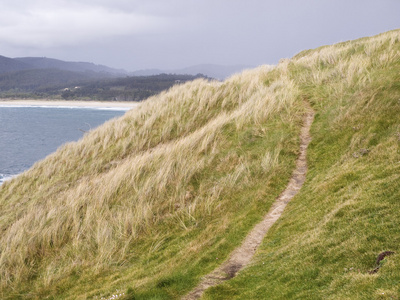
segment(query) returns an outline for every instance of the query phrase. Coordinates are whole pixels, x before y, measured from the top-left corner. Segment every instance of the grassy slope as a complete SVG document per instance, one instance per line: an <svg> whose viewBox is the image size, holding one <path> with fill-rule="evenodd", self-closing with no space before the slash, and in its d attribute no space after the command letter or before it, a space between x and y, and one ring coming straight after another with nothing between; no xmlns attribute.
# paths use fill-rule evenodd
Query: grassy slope
<svg viewBox="0 0 400 300"><path fill-rule="evenodd" d="M312 103L317 113L312 130L313 139L308 150L309 170L307 180L300 193L288 206L284 214L265 239L252 265L236 278L208 291L204 299L396 299L400 298L400 225L400 31L396 30L376 37L357 40L302 53L291 60L289 66L292 78L299 86L302 96ZM396 255L385 258L378 273L372 275L367 272L374 269L377 255L386 250L396 251Z"/></svg>
<svg viewBox="0 0 400 300"><path fill-rule="evenodd" d="M199 80L176 87L143 103L140 107L86 135L83 140L65 146L24 174L0 187L0 250L1 298L42 298L79 299L109 296L117 289L128 299L175 299L192 289L201 276L210 271L238 245L251 227L261 218L288 181L298 150L298 139L305 99L311 102L317 114L312 131L313 139L309 149L310 170L305 185L267 237L252 266L240 273L237 278L207 292L205 296L211 299L243 298L365 298L390 294L399 297L395 285L400 276L396 269L398 254L388 258L377 275L369 275L365 272L373 268L376 255L383 250L398 251L398 210L400 162L399 143L399 30L371 39L365 39L305 52L272 68L264 67L235 76L222 84Z"/></svg>

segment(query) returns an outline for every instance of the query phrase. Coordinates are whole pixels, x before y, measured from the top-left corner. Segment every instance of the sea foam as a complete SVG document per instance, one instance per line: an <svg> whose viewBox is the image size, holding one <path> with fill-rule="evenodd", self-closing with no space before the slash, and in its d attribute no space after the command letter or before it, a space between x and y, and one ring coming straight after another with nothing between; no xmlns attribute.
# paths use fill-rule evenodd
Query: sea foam
<svg viewBox="0 0 400 300"><path fill-rule="evenodd" d="M6 181L10 180L16 176L17 175L8 175L0 174L0 185L1 185Z"/></svg>
<svg viewBox="0 0 400 300"><path fill-rule="evenodd" d="M7 108L53 108L74 109L86 109L101 110L122 111L126 111L130 110L134 108L134 106L130 107L111 107L106 106L102 107L88 106L77 106L47 105L20 105L14 104L16 105L10 104L0 104L0 107Z"/></svg>

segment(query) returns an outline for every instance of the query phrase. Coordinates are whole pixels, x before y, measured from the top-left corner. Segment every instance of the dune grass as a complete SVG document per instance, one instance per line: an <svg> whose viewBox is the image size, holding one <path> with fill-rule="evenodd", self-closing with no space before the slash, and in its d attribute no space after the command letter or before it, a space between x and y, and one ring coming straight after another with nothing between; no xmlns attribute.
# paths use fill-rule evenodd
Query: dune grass
<svg viewBox="0 0 400 300"><path fill-rule="evenodd" d="M381 250L399 251L398 212L400 161L399 30L377 36L306 51L274 67L264 66L238 74L223 82L199 80L177 86L144 102L137 108L87 134L78 142L67 144L28 171L0 187L0 299L106 299L118 293L120 299L177 299L192 289L203 276L220 264L263 216L288 182L299 150L299 132L307 100L317 112L312 129L312 140L308 151L309 171L306 183L267 236L252 265L241 272L238 277L206 292L205 299L313 299L327 299L398 297L398 254L388 257L377 274L368 274Z"/></svg>
<svg viewBox="0 0 400 300"><path fill-rule="evenodd" d="M93 298L111 295L117 288L140 298L156 297L168 299L184 295L201 276L214 267L239 243L249 229L259 220L288 181L298 150L298 135L304 108L296 87L285 73L286 65L277 73L271 73L275 68L266 66L236 75L223 83L200 80L178 86L143 103L139 107L89 133L79 142L67 144L23 174L2 186L0 190L0 204L2 215L0 226L2 234L0 246L1 298L42 298L47 296L66 299Z"/></svg>

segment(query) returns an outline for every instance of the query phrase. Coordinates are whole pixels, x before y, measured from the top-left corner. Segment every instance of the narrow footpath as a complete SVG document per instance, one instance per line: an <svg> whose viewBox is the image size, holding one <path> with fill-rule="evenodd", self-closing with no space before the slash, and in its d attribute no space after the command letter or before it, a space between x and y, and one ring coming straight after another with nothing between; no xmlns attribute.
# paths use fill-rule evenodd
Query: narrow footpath
<svg viewBox="0 0 400 300"><path fill-rule="evenodd" d="M310 133L310 128L314 118L314 111L308 105L308 110L304 117L300 135L300 153L296 163L296 167L286 188L273 204L269 211L261 222L257 224L247 236L242 244L232 252L227 261L210 273L204 276L200 284L182 299L187 300L199 299L207 288L217 285L236 276L237 272L248 265L269 229L279 218L282 214L286 206L289 202L298 192L301 188L305 180L307 171L307 163L306 158L307 148L311 140Z"/></svg>

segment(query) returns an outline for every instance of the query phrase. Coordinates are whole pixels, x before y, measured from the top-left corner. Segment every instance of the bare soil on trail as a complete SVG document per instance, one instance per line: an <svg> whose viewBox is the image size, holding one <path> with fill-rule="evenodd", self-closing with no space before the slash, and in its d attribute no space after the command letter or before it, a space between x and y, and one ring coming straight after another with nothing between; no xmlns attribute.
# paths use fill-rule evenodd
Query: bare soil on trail
<svg viewBox="0 0 400 300"><path fill-rule="evenodd" d="M257 224L247 236L241 245L233 251L227 261L210 273L204 276L199 285L183 298L185 300L199 299L207 288L217 285L236 276L237 272L239 271L249 263L270 227L277 221L282 214L286 206L289 202L298 192L301 188L305 180L307 171L307 163L306 158L307 148L311 140L310 133L310 128L314 118L314 111L308 105L308 110L304 116L303 123L300 134L300 153L296 163L296 167L286 188L276 200L261 222Z"/></svg>

